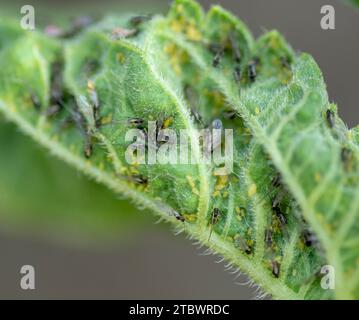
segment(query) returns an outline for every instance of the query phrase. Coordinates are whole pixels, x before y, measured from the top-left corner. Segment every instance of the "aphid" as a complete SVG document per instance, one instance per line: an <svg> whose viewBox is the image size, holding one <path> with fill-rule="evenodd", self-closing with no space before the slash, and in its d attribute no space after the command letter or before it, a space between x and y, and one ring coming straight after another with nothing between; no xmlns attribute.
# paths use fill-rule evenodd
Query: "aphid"
<svg viewBox="0 0 359 320"><path fill-rule="evenodd" d="M282 67L287 69L291 69L290 65L290 61L289 57L285 56L281 56L280 58L280 62Z"/></svg>
<svg viewBox="0 0 359 320"><path fill-rule="evenodd" d="M329 109L327 109L326 113L326 117L327 123L329 127L329 128L333 128L335 124L335 115L333 111Z"/></svg>
<svg viewBox="0 0 359 320"><path fill-rule="evenodd" d="M138 30L134 29L127 29L119 27L117 27L113 29L111 33L111 38L114 40L118 40L124 38L128 38L134 36L138 33Z"/></svg>
<svg viewBox="0 0 359 320"><path fill-rule="evenodd" d="M191 113L195 121L200 124L203 124L203 121L201 116L196 108L192 107L191 109Z"/></svg>
<svg viewBox="0 0 359 320"><path fill-rule="evenodd" d="M92 138L90 134L88 133L85 134L84 147L84 154L87 159L88 159L92 156L93 150Z"/></svg>
<svg viewBox="0 0 359 320"><path fill-rule="evenodd" d="M63 89L63 81L62 77L63 63L62 61L55 61L51 66L51 103L54 104L59 104L63 103L64 90Z"/></svg>
<svg viewBox="0 0 359 320"><path fill-rule="evenodd" d="M272 202L272 208L276 208L279 205L286 193L286 190L282 183L281 175L279 173L272 179L271 183L272 187L279 190L276 195Z"/></svg>
<svg viewBox="0 0 359 320"><path fill-rule="evenodd" d="M232 109L230 110L226 110L223 112L223 116L225 119L229 119L231 120L235 119L238 115L238 112Z"/></svg>
<svg viewBox="0 0 359 320"><path fill-rule="evenodd" d="M201 116L197 109L194 105L196 104L197 98L195 93L191 86L187 85L185 85L184 90L185 97L190 105L191 113L195 121L199 124L203 125L202 117Z"/></svg>
<svg viewBox="0 0 359 320"><path fill-rule="evenodd" d="M52 105L45 110L45 116L49 118L53 117L60 112L62 108L61 107L60 105L56 104L54 105Z"/></svg>
<svg viewBox="0 0 359 320"><path fill-rule="evenodd" d="M255 81L257 76L256 65L257 65L256 61L253 60L249 62L248 69L248 77L251 82L254 82Z"/></svg>
<svg viewBox="0 0 359 320"><path fill-rule="evenodd" d="M238 64L237 66L235 66L233 73L234 78L237 83L240 83L241 77L241 68Z"/></svg>
<svg viewBox="0 0 359 320"><path fill-rule="evenodd" d="M344 169L347 171L349 171L351 167L352 153L353 152L349 149L345 147L342 147L341 150L341 160L344 166Z"/></svg>
<svg viewBox="0 0 359 320"><path fill-rule="evenodd" d="M148 179L142 175L138 174L134 175L133 174L130 178L131 181L137 184L139 184L144 185L148 183Z"/></svg>
<svg viewBox="0 0 359 320"><path fill-rule="evenodd" d="M303 240L305 245L309 247L315 245L319 242L315 234L311 232L308 230L304 230L302 234Z"/></svg>
<svg viewBox="0 0 359 320"><path fill-rule="evenodd" d="M281 178L280 174L278 172L271 180L271 185L273 189L270 189L270 190L263 195L260 201L261 202L269 195L274 192L273 188L274 189L278 190L279 188L280 190L277 195L272 202L272 207L276 207L279 203L283 197L285 193L285 189L284 188L282 185Z"/></svg>
<svg viewBox="0 0 359 320"><path fill-rule="evenodd" d="M269 247L271 246L273 242L273 238L272 231L270 229L266 229L265 232L265 244Z"/></svg>
<svg viewBox="0 0 359 320"><path fill-rule="evenodd" d="M130 118L129 120L128 118L128 123L133 126L137 128L138 129L144 129L144 120L140 118Z"/></svg>
<svg viewBox="0 0 359 320"><path fill-rule="evenodd" d="M92 81L88 81L87 87L90 100L93 107L93 113L95 121L97 127L99 127L101 122L100 115L100 103L97 92L95 89L94 83Z"/></svg>
<svg viewBox="0 0 359 320"><path fill-rule="evenodd" d="M220 219L222 214L219 208L214 208L211 214L211 220L210 222L211 226L209 235L208 240L208 241L210 240L213 229L213 226L218 223L219 219Z"/></svg>
<svg viewBox="0 0 359 320"><path fill-rule="evenodd" d="M214 68L217 68L219 65L224 54L224 50L223 47L220 47L216 52L213 59L212 64Z"/></svg>
<svg viewBox="0 0 359 320"><path fill-rule="evenodd" d="M180 214L178 212L174 211L173 214L175 218L179 221L184 222L186 221L184 217Z"/></svg>
<svg viewBox="0 0 359 320"><path fill-rule="evenodd" d="M251 254L252 252L252 248L248 245L244 239L242 239L238 234L236 237L235 235L234 243L235 247L239 248L247 254Z"/></svg>
<svg viewBox="0 0 359 320"><path fill-rule="evenodd" d="M273 260L271 260L271 263L272 273L274 277L278 278L280 273L280 265L277 261Z"/></svg>
<svg viewBox="0 0 359 320"><path fill-rule="evenodd" d="M70 117L72 122L82 131L84 131L84 126L85 128L84 122L85 122L82 114L77 110L70 110Z"/></svg>
<svg viewBox="0 0 359 320"><path fill-rule="evenodd" d="M273 206L273 210L281 225L283 227L287 224L287 220L285 216L281 210L279 206L275 206L274 208Z"/></svg>
<svg viewBox="0 0 359 320"><path fill-rule="evenodd" d="M31 101L35 109L38 111L40 110L42 106L39 98L36 94L32 93L31 92L30 99L31 97Z"/></svg>
<svg viewBox="0 0 359 320"><path fill-rule="evenodd" d="M239 64L241 61L241 53L238 44L237 40L235 38L234 34L231 32L229 35L229 40L230 40L233 53L233 57L235 62Z"/></svg>
<svg viewBox="0 0 359 320"><path fill-rule="evenodd" d="M132 26L136 27L143 23L152 19L152 15L148 14L149 15L141 15L132 17L129 22Z"/></svg>

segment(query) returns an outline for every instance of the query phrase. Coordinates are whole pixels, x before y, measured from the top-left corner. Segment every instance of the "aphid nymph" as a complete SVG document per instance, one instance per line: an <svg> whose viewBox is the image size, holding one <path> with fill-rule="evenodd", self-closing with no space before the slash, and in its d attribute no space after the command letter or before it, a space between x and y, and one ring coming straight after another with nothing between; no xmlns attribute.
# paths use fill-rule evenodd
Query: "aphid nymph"
<svg viewBox="0 0 359 320"><path fill-rule="evenodd" d="M335 115L333 111L329 109L327 109L326 113L326 117L327 123L329 127L329 128L333 128L335 124Z"/></svg>
<svg viewBox="0 0 359 320"><path fill-rule="evenodd" d="M280 271L280 265L277 261L273 260L271 262L272 272L273 276L277 278L279 277Z"/></svg>
<svg viewBox="0 0 359 320"><path fill-rule="evenodd" d="M40 110L42 106L39 98L36 94L32 93L31 92L30 99L31 97L31 101L35 109L38 111Z"/></svg>
<svg viewBox="0 0 359 320"><path fill-rule="evenodd" d="M241 77L241 68L238 64L237 67L236 65L233 71L233 74L234 78L237 83L240 83Z"/></svg>
<svg viewBox="0 0 359 320"><path fill-rule="evenodd" d="M238 112L232 109L230 110L225 110L223 113L223 117L226 119L232 120L236 118L238 116Z"/></svg>
<svg viewBox="0 0 359 320"><path fill-rule="evenodd" d="M119 27L117 27L113 29L111 33L111 38L114 40L119 40L119 39L132 37L138 34L138 30L134 29L127 29Z"/></svg>
<svg viewBox="0 0 359 320"><path fill-rule="evenodd" d="M265 232L265 244L269 247L271 246L273 242L273 238L272 231L270 229L266 229Z"/></svg>
<svg viewBox="0 0 359 320"><path fill-rule="evenodd" d="M185 219L182 215L175 211L174 214L175 217L178 221L185 222Z"/></svg>
<svg viewBox="0 0 359 320"><path fill-rule="evenodd" d="M343 164L345 170L348 171L351 169L352 165L353 156L352 152L349 148L345 147L342 147L341 150L341 155L340 153L341 160Z"/></svg>
<svg viewBox="0 0 359 320"><path fill-rule="evenodd" d="M92 138L90 134L88 133L85 134L84 147L84 154L87 159L88 159L92 156L93 150Z"/></svg>
<svg viewBox="0 0 359 320"><path fill-rule="evenodd" d="M314 245L318 243L319 242L315 234L311 232L308 230L304 230L302 234L303 240L305 245L309 247Z"/></svg>
<svg viewBox="0 0 359 320"><path fill-rule="evenodd" d="M287 220L285 216L281 210L279 206L275 206L274 208L273 206L273 210L276 215L276 216L278 219L282 227L286 225L287 224Z"/></svg>
<svg viewBox="0 0 359 320"><path fill-rule="evenodd" d="M237 235L234 240L234 245L239 248L247 254L251 254L252 252L252 248L249 246L248 245L244 239L243 239L238 235Z"/></svg>
<svg viewBox="0 0 359 320"><path fill-rule="evenodd" d="M255 81L257 76L256 65L257 64L256 61L253 60L249 62L248 67L248 77L251 82L254 82Z"/></svg>
<svg viewBox="0 0 359 320"><path fill-rule="evenodd" d="M210 226L210 231L208 239L208 241L210 240L214 225L217 224L220 219L222 214L219 208L214 208L212 211L211 215L211 219L210 223L211 227Z"/></svg>
<svg viewBox="0 0 359 320"><path fill-rule="evenodd" d="M137 129L143 130L145 129L144 124L145 121L143 119L136 117L134 118L129 118L127 121L128 124L136 128Z"/></svg>
<svg viewBox="0 0 359 320"><path fill-rule="evenodd" d="M291 67L290 66L290 61L289 57L285 56L281 56L280 58L280 62L282 67L288 69L288 71Z"/></svg>
<svg viewBox="0 0 359 320"><path fill-rule="evenodd" d="M216 52L213 59L212 64L214 68L217 68L219 65L224 54L224 50L223 47L219 47Z"/></svg>
<svg viewBox="0 0 359 320"><path fill-rule="evenodd" d="M148 179L142 175L138 174L134 175L133 175L130 177L131 181L137 184L141 184L143 185L148 183Z"/></svg>
<svg viewBox="0 0 359 320"><path fill-rule="evenodd" d="M131 18L129 22L133 27L137 27L141 24L147 21L152 19L152 15L138 15L140 16L135 16Z"/></svg>

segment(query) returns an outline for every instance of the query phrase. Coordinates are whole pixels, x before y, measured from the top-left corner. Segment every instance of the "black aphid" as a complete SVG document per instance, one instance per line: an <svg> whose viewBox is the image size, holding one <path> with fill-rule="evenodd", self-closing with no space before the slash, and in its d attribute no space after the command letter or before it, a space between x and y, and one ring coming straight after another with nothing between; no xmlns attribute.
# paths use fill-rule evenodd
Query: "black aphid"
<svg viewBox="0 0 359 320"><path fill-rule="evenodd" d="M275 206L274 208L273 206L273 210L276 215L276 216L278 219L282 227L286 225L287 224L287 220L285 216L279 206Z"/></svg>
<svg viewBox="0 0 359 320"><path fill-rule="evenodd" d="M235 247L241 248L239 249L243 251L247 254L251 254L252 252L252 248L248 245L244 239L242 239L238 234L235 238L234 243Z"/></svg>
<svg viewBox="0 0 359 320"><path fill-rule="evenodd" d="M273 276L277 278L279 277L280 271L280 265L277 261L273 260L271 262L272 272Z"/></svg>
<svg viewBox="0 0 359 320"><path fill-rule="evenodd" d="M203 121L201 116L197 109L194 107L191 108L191 113L195 121L199 124L203 124Z"/></svg>
<svg viewBox="0 0 359 320"><path fill-rule="evenodd" d="M84 154L87 159L89 159L92 155L93 151L92 136L90 134L86 133L85 135L84 146Z"/></svg>
<svg viewBox="0 0 359 320"><path fill-rule="evenodd" d="M210 226L211 225L209 236L208 239L208 241L210 240L214 225L217 224L220 219L222 214L219 208L214 208L212 211L211 216Z"/></svg>
<svg viewBox="0 0 359 320"><path fill-rule="evenodd" d="M189 85L185 85L184 90L185 97L187 100L190 106L191 114L196 122L201 125L203 125L202 117L201 116L198 110L195 106L197 104L197 100L198 100L195 92L191 86Z"/></svg>
<svg viewBox="0 0 359 320"><path fill-rule="evenodd" d="M137 128L138 129L144 129L144 120L140 118L130 118L129 120L128 118L128 123L133 126Z"/></svg>
<svg viewBox="0 0 359 320"><path fill-rule="evenodd" d="M241 68L238 64L237 67L236 65L233 71L233 74L234 78L237 83L240 83L241 77L242 76L241 72Z"/></svg>
<svg viewBox="0 0 359 320"><path fill-rule="evenodd" d="M173 214L178 221L185 222L185 218L180 214L177 212L175 210Z"/></svg>
<svg viewBox="0 0 359 320"><path fill-rule="evenodd" d="M269 247L271 246L273 242L273 238L272 231L270 229L266 229L265 232L265 244Z"/></svg>
<svg viewBox="0 0 359 320"><path fill-rule="evenodd" d="M129 21L130 25L134 27L138 27L141 24L152 19L152 15L138 15L140 16L135 16L130 19Z"/></svg>
<svg viewBox="0 0 359 320"><path fill-rule="evenodd" d="M308 230L304 230L302 233L303 240L305 245L309 247L315 245L319 242L315 234L311 232Z"/></svg>
<svg viewBox="0 0 359 320"><path fill-rule="evenodd" d="M55 105L52 105L45 110L45 116L49 118L53 117L59 113L61 111L62 107L58 104L53 104Z"/></svg>
<svg viewBox="0 0 359 320"><path fill-rule="evenodd" d="M333 111L329 109L327 109L326 113L326 117L327 123L329 127L329 128L333 128L335 124L335 115Z"/></svg>
<svg viewBox="0 0 359 320"><path fill-rule="evenodd" d="M213 59L212 64L214 68L217 68L219 65L224 54L224 50L223 47L220 47L216 52Z"/></svg>
<svg viewBox="0 0 359 320"><path fill-rule="evenodd" d="M130 178L131 181L137 184L139 184L144 185L148 183L148 179L142 175L138 174L134 175L133 174Z"/></svg>
<svg viewBox="0 0 359 320"><path fill-rule="evenodd" d="M37 111L40 111L42 106L40 99L35 93L31 93L30 95L31 101L34 107Z"/></svg>
<svg viewBox="0 0 359 320"><path fill-rule="evenodd" d="M290 60L289 57L285 56L281 56L280 58L280 62L282 67L287 69L290 70L291 68L290 64Z"/></svg>
<svg viewBox="0 0 359 320"><path fill-rule="evenodd" d="M347 171L350 170L352 157L353 157L352 151L348 148L346 147L342 147L341 150L340 156L345 170Z"/></svg>
<svg viewBox="0 0 359 320"><path fill-rule="evenodd" d="M248 67L248 77L251 82L254 82L255 81L257 76L256 65L257 65L256 61L253 60L249 62Z"/></svg>
<svg viewBox="0 0 359 320"><path fill-rule="evenodd" d="M223 112L223 116L225 119L229 119L231 120L235 119L238 115L238 112L232 109L230 110L226 110Z"/></svg>

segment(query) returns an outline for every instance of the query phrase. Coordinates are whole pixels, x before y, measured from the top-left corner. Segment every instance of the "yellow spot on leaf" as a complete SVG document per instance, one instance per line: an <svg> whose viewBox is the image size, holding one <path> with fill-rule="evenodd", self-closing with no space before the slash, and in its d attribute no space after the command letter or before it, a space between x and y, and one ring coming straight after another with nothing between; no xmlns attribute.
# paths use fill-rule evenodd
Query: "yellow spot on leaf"
<svg viewBox="0 0 359 320"><path fill-rule="evenodd" d="M93 81L92 80L88 80L87 85L88 90L91 91L95 90L95 85Z"/></svg>
<svg viewBox="0 0 359 320"><path fill-rule="evenodd" d="M197 215L195 214L183 214L183 216L187 222L195 222L197 219Z"/></svg>
<svg viewBox="0 0 359 320"><path fill-rule="evenodd" d="M228 175L220 175L222 176L217 176L217 182L215 188L215 190L220 191L224 189L228 182Z"/></svg>
<svg viewBox="0 0 359 320"><path fill-rule="evenodd" d="M122 64L124 64L126 59L124 54L122 53L117 53L116 57L117 61L121 63Z"/></svg>
<svg viewBox="0 0 359 320"><path fill-rule="evenodd" d="M257 189L256 184L252 184L249 188L248 191L248 195L250 198L254 196L256 193Z"/></svg>
<svg viewBox="0 0 359 320"><path fill-rule="evenodd" d="M216 197L220 195L220 192L219 191L215 191L214 193L213 191L213 197Z"/></svg>
<svg viewBox="0 0 359 320"><path fill-rule="evenodd" d="M186 176L186 178L188 182L192 189L192 192L196 195L198 196L199 194L199 192L192 177L190 176Z"/></svg>
<svg viewBox="0 0 359 320"><path fill-rule="evenodd" d="M322 177L321 178L321 174L317 172L317 174L316 172L314 178L316 182L320 182Z"/></svg>
<svg viewBox="0 0 359 320"><path fill-rule="evenodd" d="M173 120L172 116L171 118L170 116L169 118L165 119L163 123L163 128L165 129L169 127Z"/></svg>
<svg viewBox="0 0 359 320"><path fill-rule="evenodd" d="M187 27L186 34L189 40L196 41L200 41L202 37L201 33L198 31L194 25L190 25Z"/></svg>

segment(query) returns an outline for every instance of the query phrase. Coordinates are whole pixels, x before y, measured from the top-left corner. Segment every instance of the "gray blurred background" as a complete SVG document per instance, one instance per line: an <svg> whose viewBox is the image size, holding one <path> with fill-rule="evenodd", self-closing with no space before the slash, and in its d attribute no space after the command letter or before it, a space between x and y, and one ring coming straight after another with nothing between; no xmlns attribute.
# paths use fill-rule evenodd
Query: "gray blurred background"
<svg viewBox="0 0 359 320"><path fill-rule="evenodd" d="M97 240L77 242L69 240L65 241L64 237L52 237L51 234L41 235L2 226L0 233L0 298L46 298L55 299L99 298L142 299L250 299L254 297L254 290L246 286L236 284L232 275L224 271L224 263L217 264L218 257L199 255L204 251L196 248L183 235L175 236L168 225L155 225L156 218L145 212L140 214L149 215L145 225L136 229L122 241L114 241L106 245L91 245ZM201 1L207 8L212 4L219 4L235 13L249 26L256 36L260 35L264 30L277 29L285 36L294 49L311 53L323 71L328 87L330 99L338 104L341 115L350 128L359 122L358 98L359 50L359 13L339 1L327 0L232 0L208 1ZM117 6L132 8L134 12L165 11L169 5L168 1L146 1L146 10L141 10L141 1L134 0L116 1ZM36 270L36 291L21 291L19 284L21 265L32 264ZM320 7L325 4L332 4L336 11L336 30L323 31L320 27ZM19 5L11 1L1 1L1 9L6 6L19 10ZM62 3L61 7L64 11L72 14L72 7ZM87 1L80 14L86 14L90 7ZM102 0L102 6L111 8L112 4ZM47 1L46 5L55 7L55 2L51 3ZM46 3L36 2L35 7ZM243 282L245 277L236 280Z"/></svg>

